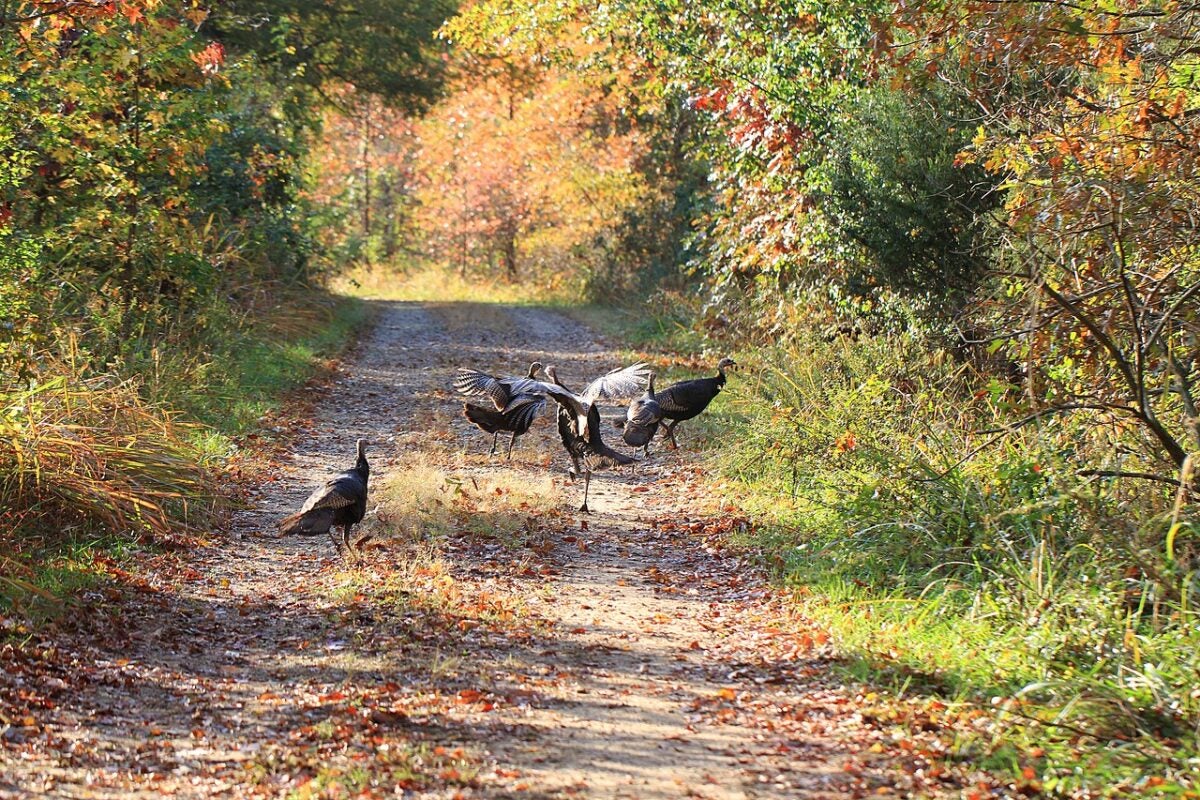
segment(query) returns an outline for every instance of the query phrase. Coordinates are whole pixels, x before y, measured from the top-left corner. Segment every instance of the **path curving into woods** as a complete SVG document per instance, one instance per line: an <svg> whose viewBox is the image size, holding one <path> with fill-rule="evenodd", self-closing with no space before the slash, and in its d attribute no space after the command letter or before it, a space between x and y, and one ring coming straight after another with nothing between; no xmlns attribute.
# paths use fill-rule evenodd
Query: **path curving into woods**
<svg viewBox="0 0 1200 800"><path fill-rule="evenodd" d="M93 601L103 619L72 633L73 665L30 681L50 704L36 734L10 738L0 750L0 797L126 798L183 797L843 798L904 791L905 770L871 751L888 736L830 671L827 637L791 612L781 593L723 542L741 522L735 509L702 511L702 465L688 453L660 450L637 470L601 475L592 483L592 516L576 515L579 487L565 484L565 459L549 413L517 444L511 466L485 456L490 441L467 424L447 384L456 365L512 372L536 358L556 365L575 384L619 364L618 356L583 325L550 310L492 305L380 303L375 324L351 354L334 384L323 389L305 433L228 529L183 558L143 556L146 579ZM560 511L529 523L529 535L500 541L475 533L453 534L424 555L442 566L414 568L409 544L384 542L352 570L336 562L327 539L275 539L273 522L297 505L330 468L349 465L356 436L372 439L373 486L419 461L462 482L509 472L519 481L554 474Z"/></svg>

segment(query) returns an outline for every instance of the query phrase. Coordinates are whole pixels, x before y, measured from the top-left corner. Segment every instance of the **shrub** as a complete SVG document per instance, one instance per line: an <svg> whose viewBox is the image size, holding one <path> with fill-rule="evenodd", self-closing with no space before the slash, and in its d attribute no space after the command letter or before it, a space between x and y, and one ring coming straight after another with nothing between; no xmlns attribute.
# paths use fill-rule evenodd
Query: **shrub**
<svg viewBox="0 0 1200 800"><path fill-rule="evenodd" d="M37 522L39 528L99 527L136 537L148 534L167 541L201 524L213 513L216 488L211 476L196 462L185 440L186 426L142 400L134 384L96 379L81 382L69 370L30 389L0 393L0 505L22 513L21 522Z"/></svg>

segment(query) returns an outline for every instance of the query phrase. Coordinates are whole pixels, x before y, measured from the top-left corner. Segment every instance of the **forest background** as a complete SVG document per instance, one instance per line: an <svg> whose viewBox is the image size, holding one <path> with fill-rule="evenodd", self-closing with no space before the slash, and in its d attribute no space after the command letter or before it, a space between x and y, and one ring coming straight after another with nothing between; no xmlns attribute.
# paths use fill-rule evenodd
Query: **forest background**
<svg viewBox="0 0 1200 800"><path fill-rule="evenodd" d="M1009 2L614 2L596 6L564 0L451 3L232 0L213 4L159 0L0 1L0 589L17 613L80 582L80 549L175 539L222 512L221 485L241 469L268 412L362 321L365 307L328 287L386 285L395 274L434 268L532 302L579 304L643 355L693 368L731 353L750 368L707 431L708 456L756 524L746 540L857 658L850 667L980 724L953 754L1036 780L1039 792L1195 790L1199 717L1195 452L1200 448L1196 387L1200 356L1200 253L1197 248L1200 9L1182 2L1013 0Z"/></svg>

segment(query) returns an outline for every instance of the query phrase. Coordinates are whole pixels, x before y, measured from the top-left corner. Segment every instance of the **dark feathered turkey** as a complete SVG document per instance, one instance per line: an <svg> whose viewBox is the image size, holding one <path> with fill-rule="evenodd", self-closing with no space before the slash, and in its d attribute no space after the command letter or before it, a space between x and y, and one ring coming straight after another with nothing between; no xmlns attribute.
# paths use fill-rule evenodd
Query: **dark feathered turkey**
<svg viewBox="0 0 1200 800"><path fill-rule="evenodd" d="M511 432L507 455L510 459L515 438L527 432L540 412L544 409L546 403L545 396L535 390L544 385L534 377L544 368L540 362L534 361L530 365L526 376L499 378L473 369L460 369L457 373L453 384L456 391L466 396L486 398L491 401L491 407L472 403L464 403L463 413L466 418L482 430L493 435L493 443L489 455L495 455L499 432Z"/></svg>
<svg viewBox="0 0 1200 800"><path fill-rule="evenodd" d="M534 392L543 384L535 379L535 375L544 368L541 363L535 361L530 364L527 375L523 377L496 377L474 369L459 369L453 382L454 389L460 394L470 397L485 397L491 400L497 411L503 411L514 398L522 394Z"/></svg>
<svg viewBox="0 0 1200 800"><path fill-rule="evenodd" d="M725 368L737 365L731 358L723 358L717 363L717 376L678 382L655 394L654 398L658 403L663 419L671 421L666 424L666 433L674 447L678 447L673 431L679 422L693 418L703 412L714 398L720 393L726 382Z"/></svg>
<svg viewBox="0 0 1200 800"><path fill-rule="evenodd" d="M632 464L636 460L614 450L604 443L601 436L601 420L599 410L594 402L573 393L562 384L554 367L550 367L545 370L555 383L545 385L544 392L559 404L557 421L560 438L573 463L572 477L582 472L585 478L585 489L583 501L578 511L590 513L587 502L592 472L616 466ZM594 398L603 392L592 391L596 381L585 392ZM639 369L645 365L634 365Z"/></svg>
<svg viewBox="0 0 1200 800"><path fill-rule="evenodd" d="M353 468L337 474L310 495L298 512L279 521L280 532L285 535L316 535L329 534L339 554L352 553L353 549L350 533L351 527L361 521L365 514L368 490L369 466L366 457L366 439L357 439L357 461ZM342 530L340 537L331 530L336 526L341 526Z"/></svg>
<svg viewBox="0 0 1200 800"><path fill-rule="evenodd" d="M515 439L528 431L537 417L545 407L547 401L544 395L520 394L513 398L503 410L467 403L463 407L464 416L483 431L493 434L493 444L489 455L495 455L499 432L511 432L506 457L510 459Z"/></svg>
<svg viewBox="0 0 1200 800"><path fill-rule="evenodd" d="M630 403L622 429L622 439L628 446L643 447L644 454L648 455L648 446L659 427L663 417L661 408L656 398L654 387L655 375L651 373L646 393Z"/></svg>

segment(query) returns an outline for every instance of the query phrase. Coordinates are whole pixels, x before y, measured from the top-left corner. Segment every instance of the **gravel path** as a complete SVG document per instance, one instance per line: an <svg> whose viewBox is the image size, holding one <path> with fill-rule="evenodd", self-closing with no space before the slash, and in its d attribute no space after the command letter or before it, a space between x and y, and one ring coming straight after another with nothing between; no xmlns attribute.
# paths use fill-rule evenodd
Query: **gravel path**
<svg viewBox="0 0 1200 800"><path fill-rule="evenodd" d="M51 704L35 735L12 738L0 752L0 797L432 797L823 798L862 796L895 783L895 769L873 761L867 749L885 734L865 722L848 690L828 682L826 636L796 617L760 573L724 548L724 536L744 523L733 509L702 514L696 494L703 466L686 453L661 450L636 469L594 479L589 517L575 514L581 487L565 483L566 463L549 413L517 445L511 464L484 457L491 441L465 423L447 384L456 365L514 372L534 358L559 365L565 379L577 384L618 364L617 356L579 323L545 309L485 305L381 303L375 326L350 356L336 383L320 399L306 435L220 540L178 559L146 559L147 579L97 602L105 607L105 624L80 629L74 668L35 687ZM497 542L475 534L450 537L439 552L448 574L418 566L402 549L377 549L356 569L337 563L327 539L274 538L274 521L296 507L329 470L350 465L358 436L372 440L373 487L423 456L464 482L505 473L535 481L552 473L561 509L531 525L525 542Z"/></svg>

